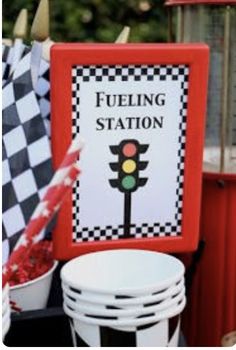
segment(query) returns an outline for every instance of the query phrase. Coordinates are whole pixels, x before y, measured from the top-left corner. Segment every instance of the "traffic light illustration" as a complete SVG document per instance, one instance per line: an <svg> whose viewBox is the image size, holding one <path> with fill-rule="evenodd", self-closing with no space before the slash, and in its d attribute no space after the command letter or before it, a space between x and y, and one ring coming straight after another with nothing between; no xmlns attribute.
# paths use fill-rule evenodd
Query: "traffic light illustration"
<svg viewBox="0 0 236 350"><path fill-rule="evenodd" d="M136 140L131 139L121 141L119 145L115 146L110 146L110 150L114 155L118 155L118 161L110 164L111 169L116 172L118 172L118 178L109 180L111 186L120 189L118 190L125 193L128 192L134 192L140 187L145 185L147 181L147 178L141 178L139 172L147 168L148 162L140 160L140 154L146 152L149 146L145 144L141 144Z"/></svg>
<svg viewBox="0 0 236 350"><path fill-rule="evenodd" d="M122 141L121 141L119 145L110 146L110 149L113 154L118 156L117 161L109 164L112 171L117 172L117 178L109 180L110 184L113 188L117 188L120 192L124 193L124 237L128 237L130 232L131 212L131 194L136 191L138 188L143 186L147 183L148 179L144 177L143 178L139 171L145 170L149 162L140 160L140 155L146 152L149 146L150 145L144 144L140 144L137 140L133 139L127 139Z"/></svg>

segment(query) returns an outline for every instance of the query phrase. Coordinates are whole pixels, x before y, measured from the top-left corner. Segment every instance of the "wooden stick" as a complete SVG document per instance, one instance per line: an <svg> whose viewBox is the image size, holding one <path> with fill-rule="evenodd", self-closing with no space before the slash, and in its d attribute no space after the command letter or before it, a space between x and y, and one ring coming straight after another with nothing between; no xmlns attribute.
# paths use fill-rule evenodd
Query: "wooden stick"
<svg viewBox="0 0 236 350"><path fill-rule="evenodd" d="M115 41L115 43L123 43L121 44L127 43L129 38L130 32L130 27L126 26L125 26Z"/></svg>
<svg viewBox="0 0 236 350"><path fill-rule="evenodd" d="M13 49L13 56L10 74L16 69L17 65L21 58L23 47L23 40L26 36L27 34L27 30L28 14L27 9L22 9L19 14L16 20L13 30L13 36L14 40Z"/></svg>
<svg viewBox="0 0 236 350"><path fill-rule="evenodd" d="M33 42L31 53L31 72L33 88L35 89L37 83L39 72L42 53L42 44L49 36L49 4L48 0L41 0L35 15L31 30L31 35Z"/></svg>

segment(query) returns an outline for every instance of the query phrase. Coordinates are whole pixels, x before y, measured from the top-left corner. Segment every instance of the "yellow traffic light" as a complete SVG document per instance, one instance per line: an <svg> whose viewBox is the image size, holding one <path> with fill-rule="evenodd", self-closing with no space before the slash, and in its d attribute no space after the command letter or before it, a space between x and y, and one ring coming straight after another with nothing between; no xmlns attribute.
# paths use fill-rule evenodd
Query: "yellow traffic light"
<svg viewBox="0 0 236 350"><path fill-rule="evenodd" d="M135 161L131 159L127 159L127 161L126 159L122 165L122 169L124 172L129 174L135 171L137 167L137 165Z"/></svg>

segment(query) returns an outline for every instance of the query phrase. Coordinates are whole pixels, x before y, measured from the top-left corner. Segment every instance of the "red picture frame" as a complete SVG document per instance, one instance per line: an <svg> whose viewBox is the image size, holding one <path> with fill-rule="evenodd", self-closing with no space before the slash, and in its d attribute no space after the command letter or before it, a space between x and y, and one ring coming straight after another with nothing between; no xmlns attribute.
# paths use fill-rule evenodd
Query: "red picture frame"
<svg viewBox="0 0 236 350"><path fill-rule="evenodd" d="M55 44L51 50L51 67L52 145L54 168L58 167L72 139L71 122L72 107L71 100L71 70L73 65L98 65L157 64L185 64L189 66L189 82L187 116L188 120L186 139L183 203L182 232L181 236L157 237L159 238L122 239L111 241L80 243L72 243L72 204L71 199L72 193L68 194L58 216L56 228L53 233L54 255L56 259L67 260L85 253L101 250L121 248L147 249L163 252L185 252L195 250L197 246L199 233L200 206L202 175L202 156L204 140L205 115L206 111L209 51L208 46L203 44Z"/></svg>

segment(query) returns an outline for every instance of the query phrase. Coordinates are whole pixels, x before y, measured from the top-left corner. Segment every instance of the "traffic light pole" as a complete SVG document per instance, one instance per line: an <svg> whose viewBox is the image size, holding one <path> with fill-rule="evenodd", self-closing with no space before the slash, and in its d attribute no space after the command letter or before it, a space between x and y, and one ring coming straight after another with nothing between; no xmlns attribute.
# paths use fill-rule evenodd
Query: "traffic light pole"
<svg viewBox="0 0 236 350"><path fill-rule="evenodd" d="M124 238L129 238L130 236L131 212L131 192L126 192L124 195Z"/></svg>

